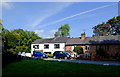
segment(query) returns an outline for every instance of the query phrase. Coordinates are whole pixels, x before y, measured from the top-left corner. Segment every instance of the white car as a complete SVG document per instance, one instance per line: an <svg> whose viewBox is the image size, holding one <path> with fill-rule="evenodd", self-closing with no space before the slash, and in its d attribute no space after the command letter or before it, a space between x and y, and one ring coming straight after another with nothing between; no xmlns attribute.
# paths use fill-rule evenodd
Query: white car
<svg viewBox="0 0 120 77"><path fill-rule="evenodd" d="M25 57L25 52L22 52L21 56L24 57Z"/></svg>
<svg viewBox="0 0 120 77"><path fill-rule="evenodd" d="M31 57L31 53L25 53L26 58L27 57Z"/></svg>

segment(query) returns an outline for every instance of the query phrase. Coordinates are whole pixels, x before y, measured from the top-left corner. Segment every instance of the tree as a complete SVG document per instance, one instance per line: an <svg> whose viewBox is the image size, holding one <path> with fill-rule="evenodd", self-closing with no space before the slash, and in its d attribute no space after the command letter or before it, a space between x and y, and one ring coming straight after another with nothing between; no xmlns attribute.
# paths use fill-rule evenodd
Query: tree
<svg viewBox="0 0 120 77"><path fill-rule="evenodd" d="M1 36L2 28L2 20L0 18L0 34Z"/></svg>
<svg viewBox="0 0 120 77"><path fill-rule="evenodd" d="M70 28L68 24L64 24L66 25L60 27L57 32L56 32L59 37L66 37L71 35L69 34Z"/></svg>
<svg viewBox="0 0 120 77"><path fill-rule="evenodd" d="M21 52L31 52L31 49L30 51L31 47L31 43L37 39L41 39L41 37L40 37L36 34L34 33L36 32L31 31L31 32L26 30L25 32L23 29L15 29L10 31L6 29L3 28L2 31L3 35L2 33L2 38L4 39L3 43L4 41L4 47L5 51L9 51L13 53L14 53L14 54L19 52L19 48Z"/></svg>
<svg viewBox="0 0 120 77"><path fill-rule="evenodd" d="M104 21L102 24L98 24L98 25L92 28L94 29L93 32L95 35L96 36L106 36L111 34L110 30L111 28L110 29L110 24L109 23L105 24Z"/></svg>
<svg viewBox="0 0 120 77"><path fill-rule="evenodd" d="M76 46L73 51L78 53L79 54L83 54L83 48L79 46Z"/></svg>
<svg viewBox="0 0 120 77"><path fill-rule="evenodd" d="M92 28L93 30L94 35L92 36L102 36L115 35L120 34L120 16L117 16L115 19L115 17L107 21L106 23L104 22L101 24L97 24L99 25L95 26Z"/></svg>

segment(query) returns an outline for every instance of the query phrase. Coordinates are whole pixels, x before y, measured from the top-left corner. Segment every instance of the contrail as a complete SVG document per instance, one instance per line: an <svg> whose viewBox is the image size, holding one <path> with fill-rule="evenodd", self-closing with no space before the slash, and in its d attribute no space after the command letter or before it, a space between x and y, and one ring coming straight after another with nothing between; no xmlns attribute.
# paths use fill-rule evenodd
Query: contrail
<svg viewBox="0 0 120 77"><path fill-rule="evenodd" d="M76 14L75 14L71 16L66 17L62 19L55 21L52 22L47 24L42 25L41 27L43 27L53 24L66 20L74 17L80 15L94 11L100 9L111 6L112 5L107 5L100 7L96 8L86 11Z"/></svg>

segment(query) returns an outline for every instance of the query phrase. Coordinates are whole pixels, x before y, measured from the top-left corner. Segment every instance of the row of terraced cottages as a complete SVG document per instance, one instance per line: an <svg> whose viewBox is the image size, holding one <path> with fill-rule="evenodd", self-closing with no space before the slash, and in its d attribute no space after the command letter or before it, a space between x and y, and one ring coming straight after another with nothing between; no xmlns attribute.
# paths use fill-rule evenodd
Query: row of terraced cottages
<svg viewBox="0 0 120 77"><path fill-rule="evenodd" d="M82 32L81 37L77 38L63 37L59 37L55 34L54 33L54 38L40 39L35 40L31 45L31 52L33 55L33 51L39 51L43 50L44 53L48 54L52 54L56 51L66 51L70 50L70 51L74 52L73 49L74 51L74 47L79 46L81 46L83 49L83 54L88 53L94 53L96 52L96 48L97 49L100 47L104 48L104 50L106 50L108 54L114 56L117 52L120 53L120 35L103 36L87 37L85 37L85 33L83 33Z"/></svg>

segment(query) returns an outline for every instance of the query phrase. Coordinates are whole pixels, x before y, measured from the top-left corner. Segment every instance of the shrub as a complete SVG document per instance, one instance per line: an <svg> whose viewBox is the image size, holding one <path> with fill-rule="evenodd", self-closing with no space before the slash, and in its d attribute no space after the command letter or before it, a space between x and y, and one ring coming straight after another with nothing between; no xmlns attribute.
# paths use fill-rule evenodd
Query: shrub
<svg viewBox="0 0 120 77"><path fill-rule="evenodd" d="M83 48L79 46L76 46L73 51L77 52L79 54L83 54Z"/></svg>
<svg viewBox="0 0 120 77"><path fill-rule="evenodd" d="M42 49L40 52L44 53Z"/></svg>
<svg viewBox="0 0 120 77"><path fill-rule="evenodd" d="M48 57L53 57L53 54L48 54L47 53Z"/></svg>
<svg viewBox="0 0 120 77"><path fill-rule="evenodd" d="M14 51L16 50L12 48L8 49L7 50L8 54L9 52L13 54L13 55L18 53Z"/></svg>
<svg viewBox="0 0 120 77"><path fill-rule="evenodd" d="M13 55L13 52L9 51L4 51L2 54L2 65L5 66L5 65L15 61L17 60L17 54L14 53ZM12 50L12 49L11 48L11 50Z"/></svg>

